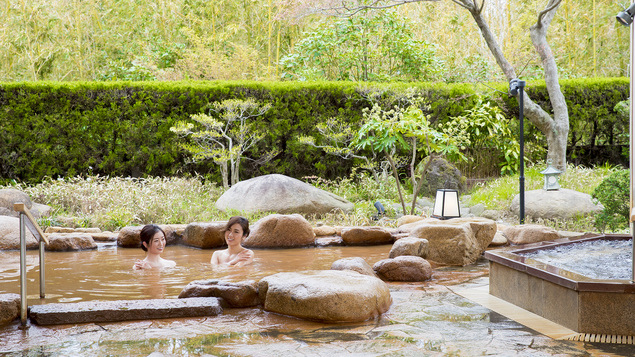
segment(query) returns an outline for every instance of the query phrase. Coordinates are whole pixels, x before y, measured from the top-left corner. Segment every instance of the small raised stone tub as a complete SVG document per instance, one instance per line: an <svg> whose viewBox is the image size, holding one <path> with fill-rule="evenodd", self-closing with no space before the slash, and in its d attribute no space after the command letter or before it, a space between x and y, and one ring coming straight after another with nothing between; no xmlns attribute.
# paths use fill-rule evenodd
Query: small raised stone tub
<svg viewBox="0 0 635 357"><path fill-rule="evenodd" d="M538 251L554 249L560 247L601 240L631 240L631 235L618 235L588 234L583 236L501 249L486 251L485 256L490 262L490 278L489 293L511 303L554 322L580 333L631 336L635 335L635 285L629 280L612 280L591 278L571 271L538 261L527 255Z"/></svg>

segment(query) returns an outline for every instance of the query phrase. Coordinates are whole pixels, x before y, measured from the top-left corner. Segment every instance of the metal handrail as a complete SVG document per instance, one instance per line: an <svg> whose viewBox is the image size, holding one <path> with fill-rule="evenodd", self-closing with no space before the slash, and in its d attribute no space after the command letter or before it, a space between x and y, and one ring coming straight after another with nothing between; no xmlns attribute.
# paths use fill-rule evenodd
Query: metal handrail
<svg viewBox="0 0 635 357"><path fill-rule="evenodd" d="M45 249L44 244L49 244L48 238L45 235L35 219L26 207L24 203L14 203L14 210L19 212L20 230L20 285L21 305L20 316L22 326L26 326L27 318L27 292L26 285L27 281L26 272L26 238L25 225L39 242L40 284L40 297L45 298L45 268L44 253Z"/></svg>

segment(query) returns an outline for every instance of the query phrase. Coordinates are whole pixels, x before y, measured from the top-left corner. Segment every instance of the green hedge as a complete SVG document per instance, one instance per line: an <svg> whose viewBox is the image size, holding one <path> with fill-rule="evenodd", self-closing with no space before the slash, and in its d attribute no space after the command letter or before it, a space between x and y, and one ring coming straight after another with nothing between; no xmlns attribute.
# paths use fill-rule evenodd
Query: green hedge
<svg viewBox="0 0 635 357"><path fill-rule="evenodd" d="M217 167L211 163L187 164L187 157L177 147L177 137L168 130L176 121L188 119L190 114L198 113L210 102L233 98L254 97L258 100L272 103L274 107L259 120L260 128L267 128L267 135L248 156L257 158L264 150L275 148L280 149L280 154L267 164L260 166L251 165L247 159L242 167L241 179L273 172L298 177L315 174L328 178L337 178L348 173L353 164L325 154L320 150L300 144L294 138L300 134L315 134L314 127L319 120L338 115L352 122L360 122L361 109L368 104L362 99L355 83L335 82L306 83L274 82L94 82L61 83L36 82L32 83L0 83L0 131L3 135L0 141L0 178L38 181L47 176L55 178L90 173L104 175L139 176L148 175L172 175L185 172L217 175ZM462 102L469 106L471 87L463 85L443 86L437 89L428 84L419 84L422 90L429 91L436 100L433 111L440 118L460 113L463 109ZM458 94L464 95L464 101L450 100ZM397 90L407 85L393 85Z"/></svg>
<svg viewBox="0 0 635 357"><path fill-rule="evenodd" d="M241 179L269 173L280 173L295 177L314 175L333 179L349 174L354 163L328 155L317 149L298 143L295 138L300 134L317 135L314 124L331 116L339 116L353 123L360 123L362 108L368 106L358 83L346 82L46 82L0 83L0 180L15 179L36 182L47 176L54 178L89 173L104 175L133 176L153 175L166 176L184 173L198 173L216 178L219 170L211 163L187 164L187 157L177 146L177 137L168 130L176 121L188 119L190 114L198 113L211 101L250 97L273 104L273 108L258 120L258 125L267 131L267 136L247 156L257 159L262 152L275 148L281 152L271 162L258 166L245 159L241 169ZM563 89L569 103L572 131L586 140L591 136L588 128L594 125L597 129L596 139L617 144L623 141L623 122L616 122L613 106L628 96L628 79L563 80ZM433 122L442 122L473 106L477 89L471 84L404 83L400 84L364 84L396 91L414 86L428 98L431 105L430 114ZM530 82L527 86L528 93L541 104L548 103L544 83ZM497 101L510 116L517 115L517 102L500 94ZM508 85L499 83L489 86L505 91ZM610 130L605 129L606 123L613 123ZM536 130L529 124L526 130Z"/></svg>
<svg viewBox="0 0 635 357"><path fill-rule="evenodd" d="M590 78L588 79L577 79L563 80L559 82L567 103L569 116L568 161L589 165L603 162L604 157L586 158L581 162L576 159L576 155L580 155L592 148L605 148L597 154L604 155L609 155L611 150L617 150L621 160L614 158L614 163L620 161L624 164L628 164L628 152L622 152L621 148L629 143L629 128L628 117L624 117L615 112L614 108L617 103L629 99L629 78ZM545 110L551 114L553 113L547 89L544 81L532 81L527 83L526 90L530 97ZM504 109L510 117L518 117L518 105L515 99L499 94ZM542 136L535 127L525 120L525 133L527 138L534 138ZM507 90L507 84L498 84L493 86L497 89L503 91ZM546 141L542 141L542 145L546 146Z"/></svg>

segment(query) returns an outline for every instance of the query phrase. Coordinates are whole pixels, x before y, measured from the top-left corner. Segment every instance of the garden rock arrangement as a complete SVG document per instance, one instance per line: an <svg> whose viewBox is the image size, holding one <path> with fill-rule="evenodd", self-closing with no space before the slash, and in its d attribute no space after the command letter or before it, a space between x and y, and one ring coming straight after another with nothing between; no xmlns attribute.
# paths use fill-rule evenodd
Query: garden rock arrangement
<svg viewBox="0 0 635 357"><path fill-rule="evenodd" d="M127 226L120 230L117 239L117 245L121 247L136 248L141 247L140 233L143 226ZM184 232L187 226L182 224L177 224L173 225L158 225L165 232L166 238L166 245L175 245L180 243Z"/></svg>
<svg viewBox="0 0 635 357"><path fill-rule="evenodd" d="M224 211L230 209L247 212L261 211L266 212L274 212L282 214L292 213L313 214L324 214L336 210L349 211L353 209L354 205L343 198L293 178L277 174L271 174L257 177L236 183L216 201L216 207Z"/></svg>
<svg viewBox="0 0 635 357"><path fill-rule="evenodd" d="M272 214L257 221L251 229L250 235L243 239L243 246L257 248L286 248L307 246L315 244L315 235L312 227L304 217L298 214L286 215Z"/></svg>
<svg viewBox="0 0 635 357"><path fill-rule="evenodd" d="M45 233L49 239L53 236L61 237L65 237L67 236L71 237L75 236L79 234L84 235L89 235L94 242L113 242L117 241L118 233L115 233L107 231L102 231L98 228L94 227L90 228L74 228L51 226L46 229Z"/></svg>
<svg viewBox="0 0 635 357"><path fill-rule="evenodd" d="M461 172L456 167L446 160L440 157L432 158L432 160L425 173L423 173L425 178L422 185L422 194L428 196L435 196L437 189L455 189L461 191L465 190L466 177L461 175ZM420 172L424 167L430 156L420 162L416 170Z"/></svg>
<svg viewBox="0 0 635 357"><path fill-rule="evenodd" d="M14 203L24 203L26 207L35 218L45 217L49 215L52 207L43 204L33 203L29 196L25 193L16 189L0 189L0 216L9 216L18 217L18 212L14 210Z"/></svg>
<svg viewBox="0 0 635 357"><path fill-rule="evenodd" d="M366 226L362 227L348 227L342 229L341 238L346 245L367 245L390 244L394 241L393 237L389 231L382 227L372 226Z"/></svg>
<svg viewBox="0 0 635 357"><path fill-rule="evenodd" d="M399 256L409 255L410 256L417 256L422 258L426 258L428 254L428 241L424 239L412 237L408 237L397 240L394 244L391 249L389 254L389 258L395 258Z"/></svg>
<svg viewBox="0 0 635 357"><path fill-rule="evenodd" d="M259 283L259 296L264 306L264 310L305 319L328 322L358 322L377 317L388 310L392 302L389 289L385 283L378 278L349 271L329 270L286 273L279 273L263 278Z"/></svg>
<svg viewBox="0 0 635 357"><path fill-rule="evenodd" d="M345 270L354 271L359 273L365 275L376 277L376 275L372 268L363 258L359 257L352 257L348 258L344 258L334 261L331 266L331 270Z"/></svg>
<svg viewBox="0 0 635 357"><path fill-rule="evenodd" d="M227 222L195 222L187 225L183 233L182 240L183 244L189 246L205 249L221 247L226 245L224 232Z"/></svg>
<svg viewBox="0 0 635 357"><path fill-rule="evenodd" d="M543 189L528 191L525 192L525 214L535 218L552 219L569 219L578 216L584 216L599 213L604 209L601 204L595 204L589 194L567 189L559 188L561 189L548 191ZM517 215L519 214L519 197L517 194L512 201L510 208L511 212Z"/></svg>
<svg viewBox="0 0 635 357"><path fill-rule="evenodd" d="M492 241L497 230L496 223L491 220L477 217L475 218L459 218L447 220L428 219L398 227L402 230L409 231L411 237L422 238L428 240L428 254L427 259L440 264L463 266L473 264L477 260Z"/></svg>
<svg viewBox="0 0 635 357"><path fill-rule="evenodd" d="M552 241L561 238L555 229L540 225L530 224L524 224L526 225L510 226L504 229L503 234L510 243L519 245L524 244L535 243L545 241Z"/></svg>
<svg viewBox="0 0 635 357"><path fill-rule="evenodd" d="M258 296L258 285L256 281L250 280L237 282L233 282L216 279L211 279L207 280L198 280L189 283L178 296L179 298L200 297L215 297L223 299L230 307L248 307L260 305L260 300Z"/></svg>
<svg viewBox="0 0 635 357"><path fill-rule="evenodd" d="M374 264L373 269L379 278L386 281L395 281L418 282L425 281L431 278L432 274L432 267L428 261L418 256L412 256L404 255L391 259L384 259Z"/></svg>
<svg viewBox="0 0 635 357"><path fill-rule="evenodd" d="M20 237L19 218L7 216L0 216L0 250L20 250ZM30 231L29 229L25 229L26 245L26 249L37 249L39 245L37 240Z"/></svg>
<svg viewBox="0 0 635 357"><path fill-rule="evenodd" d="M508 241L501 231L497 231L492 241L489 246L491 247L504 246L508 244Z"/></svg>
<svg viewBox="0 0 635 357"><path fill-rule="evenodd" d="M96 249L97 245L90 234L82 233L76 233L58 234L54 233L52 234L48 234L49 243L44 246L47 251L72 251Z"/></svg>
<svg viewBox="0 0 635 357"><path fill-rule="evenodd" d="M20 316L20 294L7 293L9 294L0 294L0 325L8 323L16 319Z"/></svg>

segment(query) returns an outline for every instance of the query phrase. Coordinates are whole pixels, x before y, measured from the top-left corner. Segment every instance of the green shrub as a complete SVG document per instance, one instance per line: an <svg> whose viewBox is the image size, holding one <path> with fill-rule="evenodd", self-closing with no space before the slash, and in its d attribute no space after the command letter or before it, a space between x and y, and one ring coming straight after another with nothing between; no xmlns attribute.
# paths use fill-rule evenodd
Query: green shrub
<svg viewBox="0 0 635 357"><path fill-rule="evenodd" d="M610 231L614 231L627 228L629 219L630 170L620 170L609 176L600 183L593 192L592 197L598 199L604 207L604 211L596 217L595 224L598 229L603 232L607 229Z"/></svg>
<svg viewBox="0 0 635 357"><path fill-rule="evenodd" d="M53 178L92 174L115 176L172 176L181 173L212 175L217 181L221 176L213 163L188 164L186 154L180 149L178 136L169 129L179 121L189 120L191 114L198 114L210 103L231 99L253 98L257 101L271 103L272 107L266 114L254 120L255 130L267 133L245 157L254 157L261 152L280 152L271 161L264 163L260 160L241 162L241 174L244 179L264 174L279 173L294 177L317 175L331 179L347 176L357 163L326 155L322 151L299 143L296 138L301 135L318 135L317 123L337 115L356 126L361 126L361 110L368 105L362 98L362 90L358 83L344 82L283 83L279 82L201 82L68 82L0 83L0 131L3 135L0 145L0 183L10 179L37 183L47 176ZM467 106L472 107L471 96L474 92L472 86L421 83L411 84L372 84L398 91L414 86L435 106L429 112L432 118L442 119L450 115L457 115Z"/></svg>
<svg viewBox="0 0 635 357"><path fill-rule="evenodd" d="M321 137L316 125L333 117L342 118L355 129L361 126L363 108L370 107L363 95L376 88L386 89L386 93L398 93L412 87L431 105L429 109L421 108L434 128L475 107L480 89L472 84L417 83L285 82L210 81L183 81L177 82L42 82L0 83L0 182L22 181L39 182L44 178L72 177L77 175L128 176L138 177L179 175L183 173L198 174L219 181L220 171L211 163L187 164L187 155L179 148L177 136L169 130L176 122L189 119L190 115L198 113L210 102L249 98L272 104L272 108L255 122L256 130L266 130L266 136L244 156L253 158L264 152L279 152L272 160L263 164L261 160L241 162L241 176L247 178L272 173L284 174L295 178L315 175L332 180L348 176L362 161L342 159L297 141L302 136ZM618 147L628 142L628 119L615 114L615 104L628 98L628 79L620 78L604 79L561 80L570 113L569 160L579 145L606 145ZM530 163L544 158L544 151L531 149L546 147L544 136L532 125L525 120L525 158ZM515 132L518 103L502 92L491 96ZM545 110L550 111L547 92L543 81L528 82L527 91ZM507 93L508 83L494 83L488 86ZM484 165L496 165L500 163L491 160Z"/></svg>

